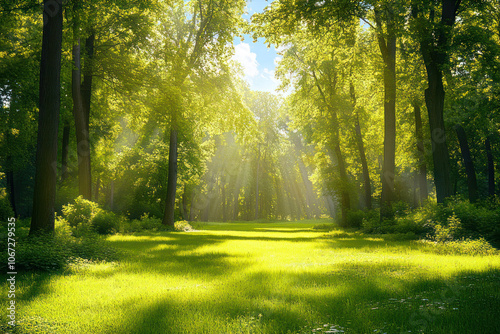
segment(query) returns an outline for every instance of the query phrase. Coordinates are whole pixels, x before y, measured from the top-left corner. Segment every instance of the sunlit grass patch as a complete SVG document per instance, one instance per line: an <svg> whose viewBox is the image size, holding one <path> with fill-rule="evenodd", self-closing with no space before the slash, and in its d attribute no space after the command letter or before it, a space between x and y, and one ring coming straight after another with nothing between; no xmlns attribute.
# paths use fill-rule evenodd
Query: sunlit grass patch
<svg viewBox="0 0 500 334"><path fill-rule="evenodd" d="M96 263L82 261L57 274L20 274L18 281L19 323L17 333L51 333L302 333L343 331L349 333L388 332L436 332L443 333L492 332L494 320L500 316L500 258L495 254L476 256L430 252L427 245L415 241L393 240L387 235L375 236L340 230L327 232L313 229L317 222L206 223L203 230L192 233L158 232L144 232L137 235L113 235L107 240L123 254L119 261Z"/></svg>

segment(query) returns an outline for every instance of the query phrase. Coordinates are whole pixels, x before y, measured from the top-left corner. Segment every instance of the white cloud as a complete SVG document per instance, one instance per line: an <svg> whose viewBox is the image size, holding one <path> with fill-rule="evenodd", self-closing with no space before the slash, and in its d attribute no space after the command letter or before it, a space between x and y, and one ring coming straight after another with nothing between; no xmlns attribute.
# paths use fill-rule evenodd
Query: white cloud
<svg viewBox="0 0 500 334"><path fill-rule="evenodd" d="M259 73L258 67L259 63L257 61L257 57L256 53L251 52L249 44L245 43L241 43L235 46L235 53L233 59L239 62L243 67L244 73L247 78L251 78L257 76Z"/></svg>
<svg viewBox="0 0 500 334"><path fill-rule="evenodd" d="M278 85L280 81L276 78L275 77L275 71L273 70L269 70L268 68L264 68L263 73L261 76L273 82L276 86Z"/></svg>

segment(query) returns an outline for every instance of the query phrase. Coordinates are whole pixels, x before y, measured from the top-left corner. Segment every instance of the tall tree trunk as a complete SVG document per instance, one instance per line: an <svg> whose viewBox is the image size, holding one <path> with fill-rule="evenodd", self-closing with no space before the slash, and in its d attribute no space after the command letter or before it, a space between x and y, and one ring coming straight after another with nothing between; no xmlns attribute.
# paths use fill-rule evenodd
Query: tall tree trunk
<svg viewBox="0 0 500 334"><path fill-rule="evenodd" d="M461 1L459 0L441 0L441 17L439 23L434 22L435 12L435 6L431 4L429 13L423 13L423 8L416 1L412 6L412 17L416 20L418 29L420 47L426 69L428 81L428 87L425 91L425 100L429 117L429 126L431 135L432 149L432 153L434 165L434 180L436 191L437 202L441 203L452 194L452 186L450 178L450 169L449 154L446 139L444 121L444 103L445 93L443 83L443 66L447 63L450 35Z"/></svg>
<svg viewBox="0 0 500 334"><path fill-rule="evenodd" d="M422 204L426 200L428 195L427 180L426 176L427 172L426 164L425 159L425 152L423 138L423 133L421 115L421 105L418 101L414 101L413 103L415 122L415 133L417 144L417 171L416 182L419 189L419 195L417 199L417 203Z"/></svg>
<svg viewBox="0 0 500 334"><path fill-rule="evenodd" d="M174 226L174 221L175 201L177 181L177 150L178 132L177 127L175 121L173 121L171 127L170 133L169 154L168 171L167 192L164 215L163 217L162 224L168 226Z"/></svg>
<svg viewBox="0 0 500 334"><path fill-rule="evenodd" d="M110 189L111 187L110 192L110 209L113 210L114 204L114 180L111 180Z"/></svg>
<svg viewBox="0 0 500 334"><path fill-rule="evenodd" d="M182 215L183 219L187 221L188 220L189 220L188 214L187 205L188 189L187 184L184 184L184 188L183 190L181 207Z"/></svg>
<svg viewBox="0 0 500 334"><path fill-rule="evenodd" d="M360 157L362 168L363 181L364 195L364 204L367 209L372 209L371 183L366 156L361 129L358 112L356 110L357 99L356 98L355 89L353 84L351 81L350 86L350 93L355 115L354 114L356 139L358 151Z"/></svg>
<svg viewBox="0 0 500 334"><path fill-rule="evenodd" d="M466 134L462 126L456 124L455 129L459 142L463 161L465 166L467 177L469 200L472 204L478 200L478 190L475 170L468 143Z"/></svg>
<svg viewBox="0 0 500 334"><path fill-rule="evenodd" d="M94 200L97 204L99 199L100 183L100 176L97 176L96 184L94 192Z"/></svg>
<svg viewBox="0 0 500 334"><path fill-rule="evenodd" d="M258 145L257 170L256 168L256 184L255 203L255 219L256 221L259 217L259 183L260 163L260 142Z"/></svg>
<svg viewBox="0 0 500 334"><path fill-rule="evenodd" d="M70 122L67 120L65 120L63 129L62 146L61 168L61 183L63 183L66 179L68 175L68 157L69 151L70 129Z"/></svg>
<svg viewBox="0 0 500 334"><path fill-rule="evenodd" d="M492 152L491 147L490 140L488 137L485 142L485 146L487 155L488 173L488 195L490 196L494 196L495 194L495 177L494 164Z"/></svg>
<svg viewBox="0 0 500 334"><path fill-rule="evenodd" d="M382 187L380 211L380 219L389 218L393 217L392 203L395 198L395 186L394 182L395 176L395 161L396 139L396 37L392 28L392 23L389 18L387 25L388 35L385 39L380 32L377 35L379 46L384 63L384 156L381 179ZM380 31L382 27L376 10L376 17L377 27Z"/></svg>
<svg viewBox="0 0 500 334"><path fill-rule="evenodd" d="M6 175L7 189L10 204L13 211L14 217L17 217L18 215L16 203L16 196L14 178L14 172L11 167L8 168L10 169L5 172ZM12 160L11 156L7 157L7 161ZM10 167L13 164L11 163L10 162ZM9 162L7 163L9 166Z"/></svg>
<svg viewBox="0 0 500 334"><path fill-rule="evenodd" d="M54 164L57 160L57 149L60 103L60 84L61 54L63 19L62 0L44 0L42 47L40 69L39 96L39 113L37 143L36 166L33 207L30 231L30 236L43 231L48 232L54 232L54 207L56 190L57 174Z"/></svg>
<svg viewBox="0 0 500 334"><path fill-rule="evenodd" d="M449 156L446 139L443 113L444 107L444 101L445 93L443 88L442 75L441 71L437 68L432 69L430 65L428 72L428 77L429 87L425 91L425 97L429 120L429 125L431 133L432 152L434 167L434 178L436 190L437 202L442 204L445 199L451 195L452 191L452 187L449 173L450 171Z"/></svg>
<svg viewBox="0 0 500 334"><path fill-rule="evenodd" d="M347 172L341 149L339 143L337 142L334 148L334 151L337 158L337 161L340 178L342 183L340 192L341 196L341 216L342 222L340 223L344 226L347 226L347 215L350 209L350 197L347 183L348 181Z"/></svg>
<svg viewBox="0 0 500 334"><path fill-rule="evenodd" d="M86 38L85 43L85 53L83 74L83 81L81 89L82 99L83 108L85 116L85 124L87 132L89 133L90 116L91 102L92 91L93 65L94 51L95 33L92 31L90 35Z"/></svg>
<svg viewBox="0 0 500 334"><path fill-rule="evenodd" d="M74 67L72 71L72 87L73 109L73 113L75 121L75 125L77 144L78 166L78 172L79 194L83 196L86 200L91 200L91 186L90 153L89 133L88 130L87 116L85 111L82 97L81 82L81 57L80 42L78 38L76 43L73 47L73 57Z"/></svg>

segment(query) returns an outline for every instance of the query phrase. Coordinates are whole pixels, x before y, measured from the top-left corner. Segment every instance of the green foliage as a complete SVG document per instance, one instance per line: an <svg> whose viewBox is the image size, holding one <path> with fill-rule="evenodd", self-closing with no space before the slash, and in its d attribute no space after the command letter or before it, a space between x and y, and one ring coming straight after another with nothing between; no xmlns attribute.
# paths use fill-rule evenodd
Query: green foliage
<svg viewBox="0 0 500 334"><path fill-rule="evenodd" d="M188 222L184 220L185 221L177 221L174 223L174 227L175 231L183 232L187 232L192 231L194 230L192 226Z"/></svg>
<svg viewBox="0 0 500 334"><path fill-rule="evenodd" d="M62 211L64 219L68 222L70 226L75 228L84 227L90 225L93 219L101 210L99 208L97 203L84 199L81 195L75 199L74 204L70 204L64 205Z"/></svg>
<svg viewBox="0 0 500 334"><path fill-rule="evenodd" d="M108 234L114 234L119 230L121 217L112 212L101 210L94 217L91 222L92 229L98 233L103 235Z"/></svg>
<svg viewBox="0 0 500 334"><path fill-rule="evenodd" d="M366 215L366 212L362 210L350 210L347 214L347 227L358 228L360 228Z"/></svg>
<svg viewBox="0 0 500 334"><path fill-rule="evenodd" d="M460 219L459 219L454 215L447 218L447 224L444 226L438 223L434 225L434 239L438 242L444 242L449 241L456 240L461 233L462 235L462 228Z"/></svg>
<svg viewBox="0 0 500 334"><path fill-rule="evenodd" d="M7 221L8 218L13 217L14 214L9 201L6 194L4 190L0 191L0 221L3 221L1 222Z"/></svg>
<svg viewBox="0 0 500 334"><path fill-rule="evenodd" d="M435 253L439 254L456 255L466 255L479 256L498 255L499 251L493 247L490 243L483 238L477 239L464 239L451 241L431 243L429 242L424 242L431 247L428 249Z"/></svg>
<svg viewBox="0 0 500 334"><path fill-rule="evenodd" d="M496 245L500 243L500 206L496 203L499 199L493 199L486 201L473 204L458 197L452 197L444 204L437 204L433 202L428 202L423 206L412 211L407 208L400 210L393 221L387 221L380 223L374 215L371 219L363 218L362 230L367 233L413 233L422 238L426 237L439 242L444 242L469 238L476 239L482 237Z"/></svg>

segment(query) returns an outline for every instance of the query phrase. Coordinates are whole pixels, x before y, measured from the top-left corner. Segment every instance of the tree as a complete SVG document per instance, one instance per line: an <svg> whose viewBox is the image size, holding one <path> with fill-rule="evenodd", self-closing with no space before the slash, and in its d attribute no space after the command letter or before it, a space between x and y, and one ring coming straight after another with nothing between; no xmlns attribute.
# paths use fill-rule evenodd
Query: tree
<svg viewBox="0 0 500 334"><path fill-rule="evenodd" d="M224 73L217 70L218 65L223 71L228 67L224 64L232 43L232 39L237 30L243 8L244 1L200 0L195 0L188 2L176 1L166 4L165 13L161 18L162 23L158 32L160 46L156 46L158 51L157 56L165 73L160 74L160 84L163 89L159 94L167 94L163 100L169 116L168 123L170 140L169 145L168 179L163 224L173 226L177 183L177 153L179 132L182 131L182 124L186 122L186 111L184 107L191 97L189 93L191 84L195 83L204 77L218 75L224 77Z"/></svg>
<svg viewBox="0 0 500 334"><path fill-rule="evenodd" d="M60 81L63 14L62 1L44 0L42 50L40 66L39 111L35 181L33 205L33 212L30 231L31 235L41 232L52 232L54 228L54 206L56 189L57 171L54 167L57 157L57 146L60 104Z"/></svg>
<svg viewBox="0 0 500 334"><path fill-rule="evenodd" d="M461 2L460 0L442 0L438 2L412 1L412 16L414 28L416 32L427 73L428 87L425 91L425 102L427 107L432 144L432 153L434 165L434 177L438 204L442 203L452 192L450 177L449 153L447 144L444 117L444 106L445 94L443 82L443 70L448 62L451 33ZM440 9L441 15L435 15Z"/></svg>

